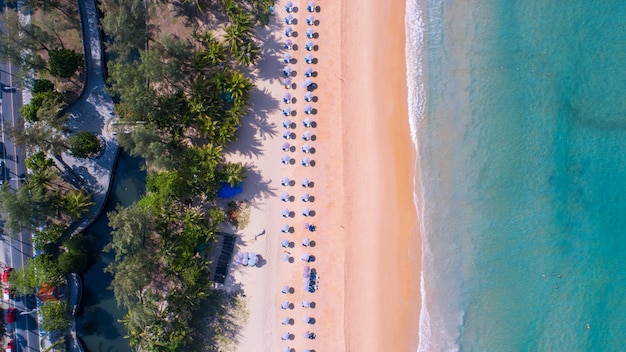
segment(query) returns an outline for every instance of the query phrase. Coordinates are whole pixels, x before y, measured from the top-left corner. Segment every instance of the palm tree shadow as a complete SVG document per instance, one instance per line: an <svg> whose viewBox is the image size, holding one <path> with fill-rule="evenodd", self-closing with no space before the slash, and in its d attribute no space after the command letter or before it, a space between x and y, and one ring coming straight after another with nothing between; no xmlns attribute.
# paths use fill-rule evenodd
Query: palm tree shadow
<svg viewBox="0 0 626 352"><path fill-rule="evenodd" d="M247 170L247 175L244 181L244 185L242 193L237 196L238 199L255 200L260 200L271 197L277 196L277 189L270 186L270 181L263 178L259 169L254 165L248 162L245 166ZM252 202L250 206L256 206Z"/></svg>

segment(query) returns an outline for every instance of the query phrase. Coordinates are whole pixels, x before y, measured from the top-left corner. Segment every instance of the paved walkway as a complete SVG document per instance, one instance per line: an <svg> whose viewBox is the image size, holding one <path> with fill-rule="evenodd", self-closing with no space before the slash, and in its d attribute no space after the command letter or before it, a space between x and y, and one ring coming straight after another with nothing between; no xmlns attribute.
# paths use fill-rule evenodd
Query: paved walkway
<svg viewBox="0 0 626 352"><path fill-rule="evenodd" d="M100 214L104 208L109 191L118 151L118 145L114 137L109 132L108 126L114 118L114 105L112 99L104 90L105 84L103 68L102 43L99 28L95 0L78 1L82 28L86 67L86 77L84 89L78 101L65 111L70 114L69 128L73 131L87 131L92 132L100 136L104 142L104 150L99 157L86 159L75 158L67 152L62 155L63 162L69 167L74 177L79 177L79 185L91 193L95 204L91 207L89 215L81 221L72 225L73 233L78 233L91 224ZM70 332L66 338L66 346L68 351L79 352L83 350L76 333L75 315L78 309L82 293L82 285L77 275L72 275L68 281L68 294L69 304L72 310L72 320Z"/></svg>

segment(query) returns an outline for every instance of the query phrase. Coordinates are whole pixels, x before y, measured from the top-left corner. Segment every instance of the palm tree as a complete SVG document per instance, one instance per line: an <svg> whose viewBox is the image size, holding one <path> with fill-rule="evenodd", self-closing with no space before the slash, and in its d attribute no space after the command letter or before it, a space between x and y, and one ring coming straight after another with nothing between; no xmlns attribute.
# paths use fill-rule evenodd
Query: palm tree
<svg viewBox="0 0 626 352"><path fill-rule="evenodd" d="M252 40L248 40L243 43L237 48L236 52L233 53L235 60L239 63L243 65L248 66L255 64L259 56L260 49L258 45Z"/></svg>
<svg viewBox="0 0 626 352"><path fill-rule="evenodd" d="M251 81L241 73L238 71L232 71L231 73L229 85L229 92L233 95L235 105L245 105L249 97L253 85Z"/></svg>
<svg viewBox="0 0 626 352"><path fill-rule="evenodd" d="M68 193L62 199L62 205L64 212L74 219L78 219L89 212L89 208L95 204L92 200L91 194L87 193L85 190L81 190Z"/></svg>
<svg viewBox="0 0 626 352"><path fill-rule="evenodd" d="M246 173L247 169L243 164L239 163L227 163L223 165L221 173L221 177L223 181L234 187L244 180L246 177Z"/></svg>

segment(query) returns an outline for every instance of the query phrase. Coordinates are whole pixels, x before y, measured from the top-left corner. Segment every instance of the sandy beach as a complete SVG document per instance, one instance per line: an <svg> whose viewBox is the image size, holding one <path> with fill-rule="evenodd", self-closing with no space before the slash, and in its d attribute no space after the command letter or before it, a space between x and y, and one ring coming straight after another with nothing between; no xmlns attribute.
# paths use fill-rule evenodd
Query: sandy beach
<svg viewBox="0 0 626 352"><path fill-rule="evenodd" d="M257 88L253 94L251 123L241 128L241 137L229 155L229 160L245 162L251 170L240 198L251 200L250 225L239 234L238 251L255 252L263 258L260 267L231 266L226 288L245 292L249 318L240 332L236 347L237 351L282 351L286 347L299 351L416 351L417 345L420 299L419 287L421 246L413 197L413 177L415 158L408 127L405 63L404 0L386 4L375 1L316 1L314 49L306 52L307 1L292 1L297 8L293 15L297 22L291 25L298 35L285 38L285 1L278 1L271 27L257 32L266 49L254 75ZM283 95L288 92L295 98L291 103L294 140L283 140ZM306 265L318 272L318 288L313 294L303 288L303 269ZM314 101L305 103L304 73L307 67L313 67ZM295 89L285 89L283 82L284 52L291 53L292 79ZM288 39L297 45L297 50L285 50L282 45ZM300 260L305 252L316 259L308 264ZM284 152L280 149L286 141L293 146L293 151ZM308 65L303 58L311 52L316 61ZM315 153L304 154L300 149L307 143ZM310 188L301 187L303 177L313 181ZM308 116L314 121L308 129L301 123ZM303 238L312 239L314 246L302 247ZM313 115L304 115L306 104L313 106ZM293 160L293 164L280 163L284 154ZM293 293L281 294L283 285L293 288ZM301 138L308 130L314 137L307 142ZM294 201L281 202L283 193L288 193ZM312 308L302 308L302 300L312 301ZM283 301L291 302L293 308L281 310ZM315 339L305 339L304 331L315 333ZM293 229L293 233L280 232L284 224ZM293 182L282 187L281 180L287 176ZM308 167L300 164L307 155L311 160ZM288 209L294 216L282 217L283 209ZM305 229L305 223L315 225L315 232ZM314 318L315 324L304 323L305 316ZM305 192L312 196L307 203L301 200ZM287 239L292 245L282 249L281 242ZM287 341L280 340L283 333L292 334ZM308 207L312 214L305 217L301 212ZM280 324L285 317L293 320L287 325ZM283 261L285 255L292 257L292 262Z"/></svg>

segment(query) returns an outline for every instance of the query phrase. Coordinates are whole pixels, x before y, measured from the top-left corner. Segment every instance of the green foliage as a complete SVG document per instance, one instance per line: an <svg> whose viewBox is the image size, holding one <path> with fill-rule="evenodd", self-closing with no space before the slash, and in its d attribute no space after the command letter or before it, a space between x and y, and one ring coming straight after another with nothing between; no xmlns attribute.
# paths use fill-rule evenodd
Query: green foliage
<svg viewBox="0 0 626 352"><path fill-rule="evenodd" d="M148 65L138 61L128 63L113 61L108 64L109 80L109 92L114 96L120 97L121 102L116 106L116 110L122 119L126 121L142 121L152 110L156 97L156 92L148 86Z"/></svg>
<svg viewBox="0 0 626 352"><path fill-rule="evenodd" d="M220 177L221 181L226 182L231 186L235 187L245 179L246 175L246 168L243 164L239 163L225 163L222 168L220 173Z"/></svg>
<svg viewBox="0 0 626 352"><path fill-rule="evenodd" d="M65 103L63 95L61 93L54 91L45 91L43 92L34 93L30 103L23 105L20 109L20 114L26 121L30 122L34 122L39 120L39 111L43 108L50 109L54 107L58 111Z"/></svg>
<svg viewBox="0 0 626 352"><path fill-rule="evenodd" d="M49 51L49 73L55 76L68 79L72 77L83 64L83 55L68 49L63 48L59 49L53 49Z"/></svg>
<svg viewBox="0 0 626 352"><path fill-rule="evenodd" d="M39 309L39 314L41 318L41 329L51 332L56 331L61 331L66 329L70 326L69 309L67 302L49 301L43 304Z"/></svg>
<svg viewBox="0 0 626 352"><path fill-rule="evenodd" d="M129 133L122 133L118 134L118 141L119 145L128 151L132 156L140 156L145 159L148 163L157 168L173 168L178 165L179 151L179 147L176 142L169 140L153 127L147 126L137 126Z"/></svg>
<svg viewBox="0 0 626 352"><path fill-rule="evenodd" d="M64 213L65 213L74 219L78 219L89 212L89 208L95 204L92 200L92 195L88 193L82 189L78 191L73 191L66 194L62 196L61 201L61 207Z"/></svg>
<svg viewBox="0 0 626 352"><path fill-rule="evenodd" d="M33 235L33 245L36 250L42 250L48 245L57 243L65 232L67 228L67 224L50 224L46 229L37 231Z"/></svg>
<svg viewBox="0 0 626 352"><path fill-rule="evenodd" d="M45 201L42 201L39 197L35 200L27 187L21 187L18 191L14 191L7 185L0 187L0 212L4 213L5 221L4 228L7 233L14 235L24 229L33 229L39 222L44 220L44 214L48 213L45 208Z"/></svg>
<svg viewBox="0 0 626 352"><path fill-rule="evenodd" d="M45 79L35 79L33 84L32 93L35 94L43 93L48 92L52 92L54 89L54 84L52 81Z"/></svg>
<svg viewBox="0 0 626 352"><path fill-rule="evenodd" d="M165 171L161 172L154 172L149 174L147 178L147 188L149 192L156 193L162 196L166 199L172 199L184 196L187 189L187 181L181 177L181 174L175 171Z"/></svg>
<svg viewBox="0 0 626 352"><path fill-rule="evenodd" d="M71 151L74 156L81 158L86 158L98 154L102 150L102 146L99 140L95 134L88 132L84 131L80 131L75 134L71 137L69 142Z"/></svg>
<svg viewBox="0 0 626 352"><path fill-rule="evenodd" d="M146 21L146 4L141 0L103 0L99 2L99 6L104 15L101 22L102 28L111 39L107 42L107 51L112 54L114 59L126 60L132 53L144 49L146 46L148 37Z"/></svg>
<svg viewBox="0 0 626 352"><path fill-rule="evenodd" d="M23 266L18 268L14 269L10 277L9 282L10 286L15 290L18 295L30 295L36 293L36 289L39 284L36 279L34 261L31 259L27 259Z"/></svg>
<svg viewBox="0 0 626 352"><path fill-rule="evenodd" d="M111 242L105 247L105 251L115 251L116 259L119 262L127 256L138 254L142 252L144 242L149 235L155 230L157 219L150 213L136 204L126 207L122 207L118 206L115 211L108 213L109 222L109 226L113 228Z"/></svg>
<svg viewBox="0 0 626 352"><path fill-rule="evenodd" d="M64 276L59 267L57 262L52 255L48 254L42 254L35 257L33 260L35 268L35 281L38 287L44 284L55 287L59 286L65 282Z"/></svg>
<svg viewBox="0 0 626 352"><path fill-rule="evenodd" d="M78 250L70 250L60 254L58 258L58 265L61 272L66 275L73 273L82 273L87 267L89 260L88 256L85 252Z"/></svg>

